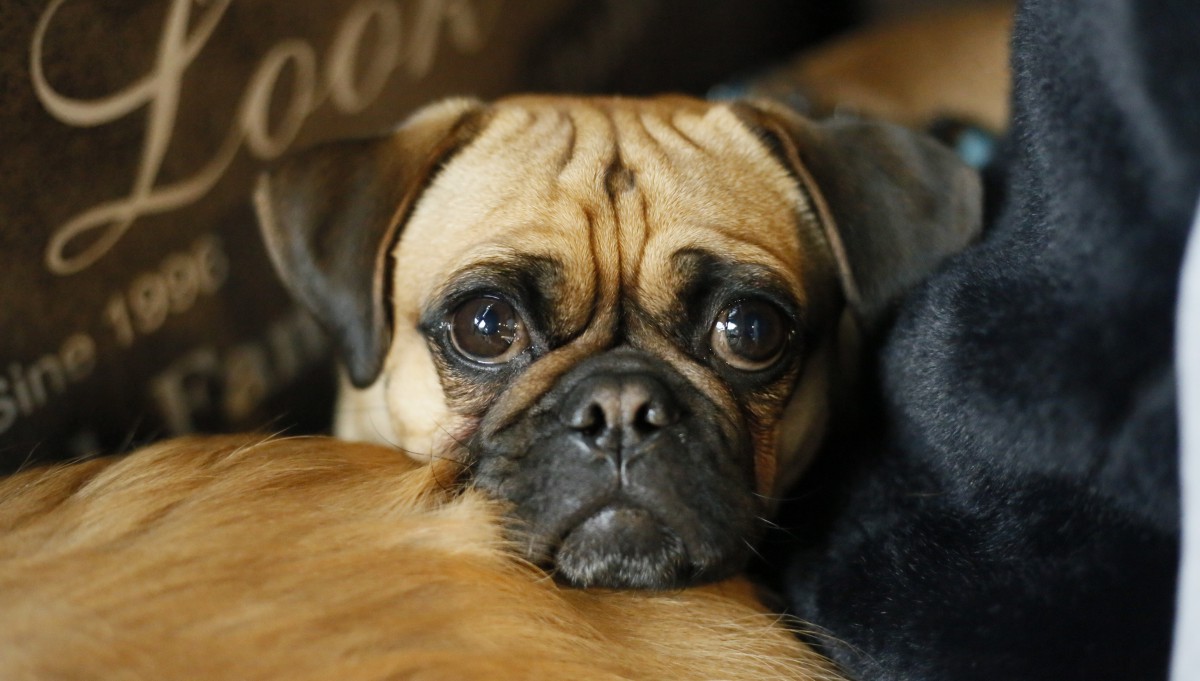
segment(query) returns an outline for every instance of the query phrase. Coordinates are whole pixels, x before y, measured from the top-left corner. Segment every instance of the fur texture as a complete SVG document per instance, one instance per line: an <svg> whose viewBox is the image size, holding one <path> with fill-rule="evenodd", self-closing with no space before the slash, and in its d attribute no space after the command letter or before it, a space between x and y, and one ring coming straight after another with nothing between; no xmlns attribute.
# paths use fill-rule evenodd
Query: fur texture
<svg viewBox="0 0 1200 681"><path fill-rule="evenodd" d="M388 449L315 438L252 441L233 437L168 441L128 456L24 472L0 483L0 678L10 680L79 678L128 679L706 679L832 679L836 676L778 620L758 607L744 581L668 593L591 592L558 588L548 576L511 556L494 505L473 492L450 495L436 470Z"/></svg>
<svg viewBox="0 0 1200 681"><path fill-rule="evenodd" d="M883 354L885 438L865 446L872 454L811 483L845 502L831 508L810 496L788 521L812 529L814 513L833 511L831 523L813 534L809 550L797 552L787 579L793 608L847 643L829 648L857 679L986 680L1163 679L1170 640L1178 535L1177 443L1172 348L1173 312L1180 259L1200 188L1199 6L1189 0L1029 0L1017 12L1014 42L1014 112L1008 176L995 183L997 212L978 247L963 254L909 301Z"/></svg>

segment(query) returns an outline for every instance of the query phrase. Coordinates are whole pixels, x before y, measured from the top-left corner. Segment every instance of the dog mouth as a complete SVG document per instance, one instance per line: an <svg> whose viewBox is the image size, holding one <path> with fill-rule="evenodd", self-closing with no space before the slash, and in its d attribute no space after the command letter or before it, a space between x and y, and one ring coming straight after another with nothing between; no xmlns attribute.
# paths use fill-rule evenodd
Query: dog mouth
<svg viewBox="0 0 1200 681"><path fill-rule="evenodd" d="M747 537L754 535L757 501L753 495L753 448L738 411L721 411L705 394L699 393L675 369L641 351L619 348L584 360L564 376L530 408L500 430L483 426L471 439L473 485L510 505L513 535L528 560L549 570L560 583L576 587L670 589L728 576L745 565Z"/></svg>
<svg viewBox="0 0 1200 681"><path fill-rule="evenodd" d="M684 541L649 511L627 503L618 502L605 505L566 530L554 551L553 559L559 578L579 587L622 588L662 588L665 583L685 583L691 580L691 562Z"/></svg>

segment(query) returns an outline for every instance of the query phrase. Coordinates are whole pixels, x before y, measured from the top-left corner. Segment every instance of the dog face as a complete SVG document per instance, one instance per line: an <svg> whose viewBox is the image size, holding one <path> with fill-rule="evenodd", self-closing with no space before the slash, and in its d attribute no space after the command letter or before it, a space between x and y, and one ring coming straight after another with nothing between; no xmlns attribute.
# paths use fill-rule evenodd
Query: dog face
<svg viewBox="0 0 1200 681"><path fill-rule="evenodd" d="M820 441L857 327L874 324L896 295L973 236L978 227L978 189L973 176L948 153L899 129L858 122L817 125L765 104L716 104L678 97L644 100L519 97L488 105L459 99L430 107L384 138L322 146L293 158L261 180L256 199L268 247L285 282L329 330L343 351L349 383L337 417L339 435L390 442L415 455L459 459L475 486L510 504L532 560L553 564L562 578L579 585L661 587L724 577L741 567L773 493L795 478Z"/></svg>

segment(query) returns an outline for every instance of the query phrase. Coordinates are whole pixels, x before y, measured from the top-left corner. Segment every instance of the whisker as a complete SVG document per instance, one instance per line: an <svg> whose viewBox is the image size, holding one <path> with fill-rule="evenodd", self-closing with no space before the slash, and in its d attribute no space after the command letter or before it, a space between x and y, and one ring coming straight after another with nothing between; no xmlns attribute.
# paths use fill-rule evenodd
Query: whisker
<svg viewBox="0 0 1200 681"><path fill-rule="evenodd" d="M754 555L761 560L766 560L765 558L754 545L753 543L746 539L747 538L742 537L741 540L747 547L751 552Z"/></svg>

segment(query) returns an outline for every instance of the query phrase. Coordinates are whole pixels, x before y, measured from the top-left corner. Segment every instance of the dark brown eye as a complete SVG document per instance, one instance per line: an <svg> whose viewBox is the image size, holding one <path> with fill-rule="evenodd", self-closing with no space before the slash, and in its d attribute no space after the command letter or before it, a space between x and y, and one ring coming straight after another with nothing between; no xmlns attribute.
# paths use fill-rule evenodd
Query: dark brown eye
<svg viewBox="0 0 1200 681"><path fill-rule="evenodd" d="M469 300L458 307L450 316L449 322L452 341L456 349L470 360L484 364L499 364L509 361L528 346L528 340L521 319L510 304L498 298L481 297Z"/></svg>
<svg viewBox="0 0 1200 681"><path fill-rule="evenodd" d="M734 303L726 308L718 315L712 331L711 344L714 351L723 361L737 369L745 371L761 370L771 365L781 356L789 337L789 327L782 312L774 305L765 301L745 300Z"/></svg>

